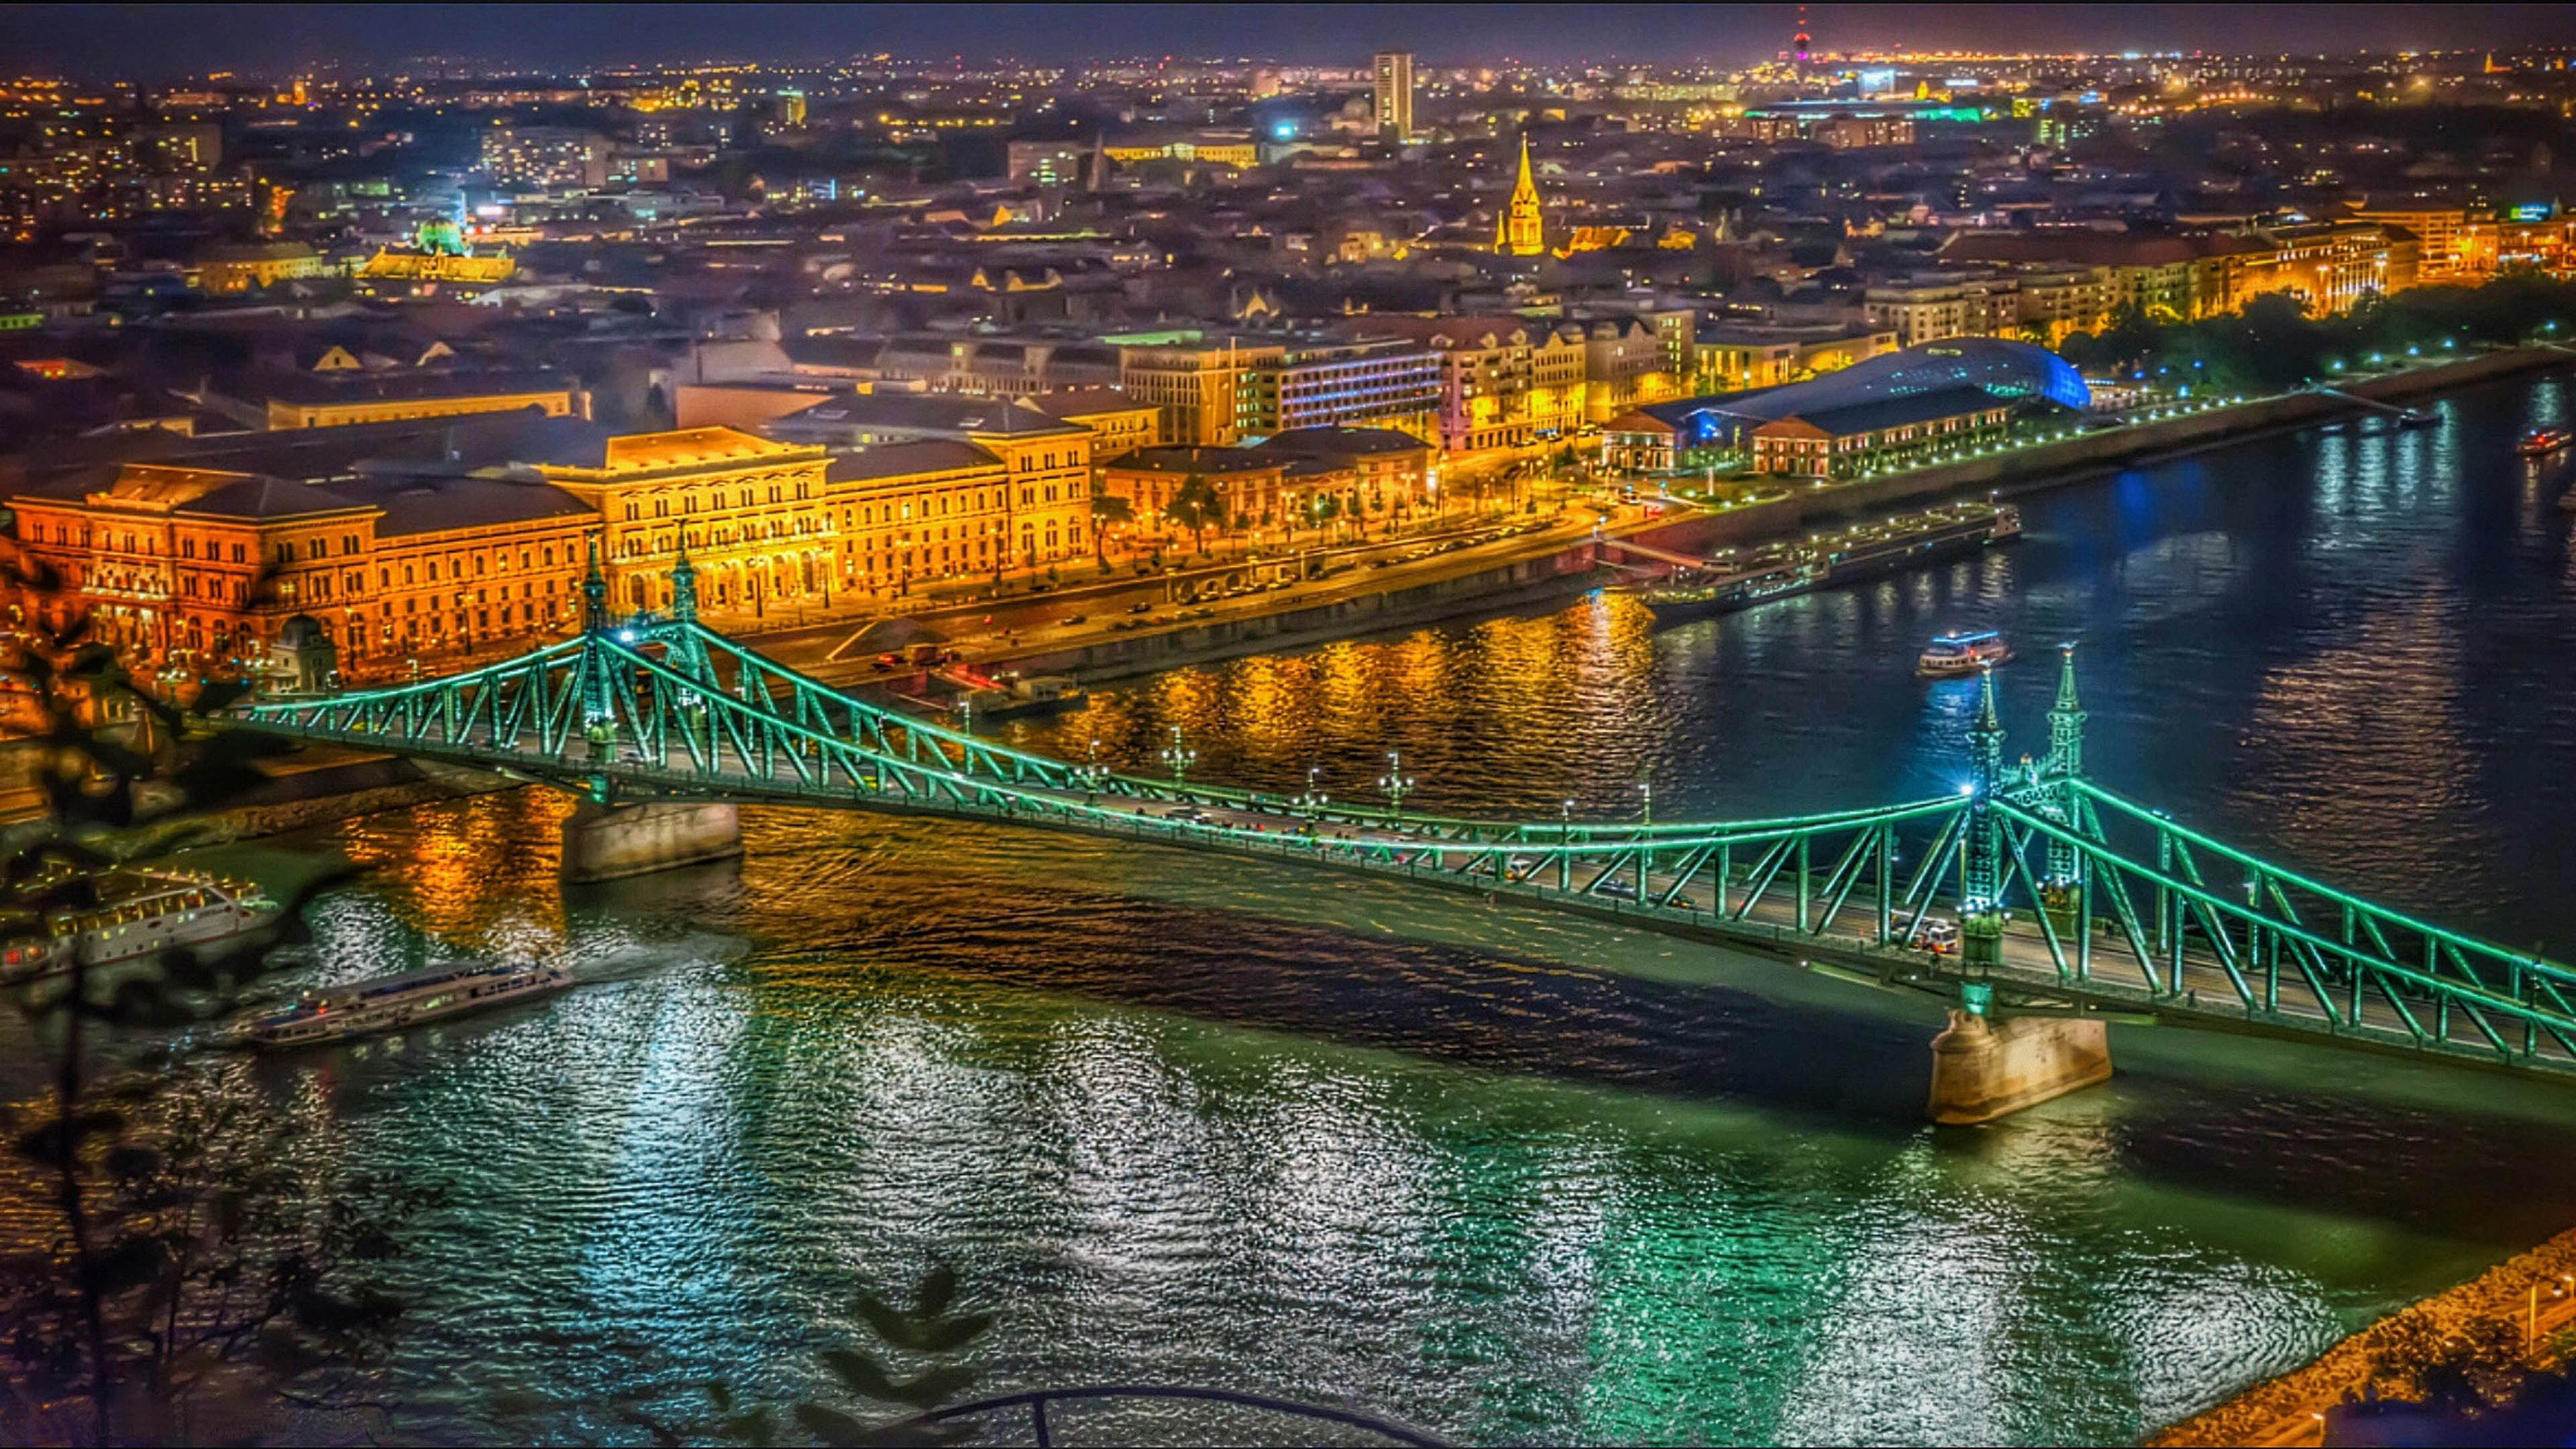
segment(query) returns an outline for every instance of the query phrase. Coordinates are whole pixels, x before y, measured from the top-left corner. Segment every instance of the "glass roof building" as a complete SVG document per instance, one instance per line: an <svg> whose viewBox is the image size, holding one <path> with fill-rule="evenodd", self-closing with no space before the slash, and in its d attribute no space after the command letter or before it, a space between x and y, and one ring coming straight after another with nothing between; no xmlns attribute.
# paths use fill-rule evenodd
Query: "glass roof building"
<svg viewBox="0 0 2576 1449"><path fill-rule="evenodd" d="M1662 403L1639 409L1676 430L1675 447L1689 449L1730 444L1754 427L1778 419L1964 387L1977 388L1997 397L2040 400L2080 412L2090 404L2089 388L2073 367L2052 351L2029 343L1987 337L1958 337L1886 354L1810 380L1769 388Z"/></svg>

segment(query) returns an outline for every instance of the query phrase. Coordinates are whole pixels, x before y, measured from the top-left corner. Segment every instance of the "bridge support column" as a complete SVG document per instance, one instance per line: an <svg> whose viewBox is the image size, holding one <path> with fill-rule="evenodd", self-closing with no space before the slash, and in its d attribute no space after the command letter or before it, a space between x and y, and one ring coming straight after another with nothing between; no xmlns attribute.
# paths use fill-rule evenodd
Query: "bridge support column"
<svg viewBox="0 0 2576 1449"><path fill-rule="evenodd" d="M728 803L683 803L655 802L606 807L586 798L562 827L561 879L570 884L606 881L741 856L742 851L736 807Z"/></svg>
<svg viewBox="0 0 2576 1449"><path fill-rule="evenodd" d="M1998 1021L1966 1010L1952 1009L1947 1028L1932 1041L1933 1064L1927 1111L1936 1124L1962 1125L1986 1122L2108 1079L2112 1074L2105 1022L2097 1019L2061 1017L2019 1017Z"/></svg>

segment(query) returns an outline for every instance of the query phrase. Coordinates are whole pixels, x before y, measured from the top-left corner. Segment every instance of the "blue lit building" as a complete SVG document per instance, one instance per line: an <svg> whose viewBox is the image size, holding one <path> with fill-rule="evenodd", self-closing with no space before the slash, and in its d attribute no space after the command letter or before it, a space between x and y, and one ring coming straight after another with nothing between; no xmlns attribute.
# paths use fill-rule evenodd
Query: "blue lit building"
<svg viewBox="0 0 2576 1449"><path fill-rule="evenodd" d="M2016 411L2060 408L2080 412L2090 405L2090 391L2073 367L2046 347L1998 338L1959 337L1886 354L1810 380L1768 388L1671 401L1642 408L1604 425L1604 457L1614 466L1649 472L1673 470L1686 453L1713 448L1744 449L1755 429L1790 417L1806 417L1941 392L1974 403L1971 393L2007 402Z"/></svg>

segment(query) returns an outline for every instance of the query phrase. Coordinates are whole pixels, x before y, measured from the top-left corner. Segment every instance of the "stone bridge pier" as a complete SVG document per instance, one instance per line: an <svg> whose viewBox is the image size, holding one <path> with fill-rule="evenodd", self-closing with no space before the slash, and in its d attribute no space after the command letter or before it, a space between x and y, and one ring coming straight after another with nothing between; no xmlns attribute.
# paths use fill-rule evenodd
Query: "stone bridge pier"
<svg viewBox="0 0 2576 1449"><path fill-rule="evenodd" d="M1990 1121L2109 1079L2113 1071L2105 1021L2097 1017L2021 1016L1995 1020L1977 1002L1950 1010L1948 1026L1931 1042L1932 1070L1926 1113L1934 1123L1969 1125Z"/></svg>
<svg viewBox="0 0 2576 1449"><path fill-rule="evenodd" d="M736 806L721 802L653 802L603 805L586 796L562 827L561 880L570 885L621 879L675 868L735 858L743 853Z"/></svg>

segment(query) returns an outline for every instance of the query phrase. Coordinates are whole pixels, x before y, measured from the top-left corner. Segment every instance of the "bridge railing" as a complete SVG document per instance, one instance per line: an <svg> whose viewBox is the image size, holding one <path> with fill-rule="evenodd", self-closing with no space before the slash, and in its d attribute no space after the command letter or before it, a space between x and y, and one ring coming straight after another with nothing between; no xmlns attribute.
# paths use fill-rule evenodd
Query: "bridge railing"
<svg viewBox="0 0 2576 1449"><path fill-rule="evenodd" d="M2248 1018L2276 1021L2295 1014L2332 1032L2389 1037L2427 1049L2472 1050L2517 1065L2576 1067L2576 975L2563 966L2429 925L2235 848L2089 783L2076 781L2077 819L2056 818L2024 802L2004 802L2008 879L2021 885L2055 970L2072 983L2094 983L2107 977L2167 1000L2231 1000ZM2078 867L2070 880L2046 880L2035 861L2051 842L2072 851Z"/></svg>

